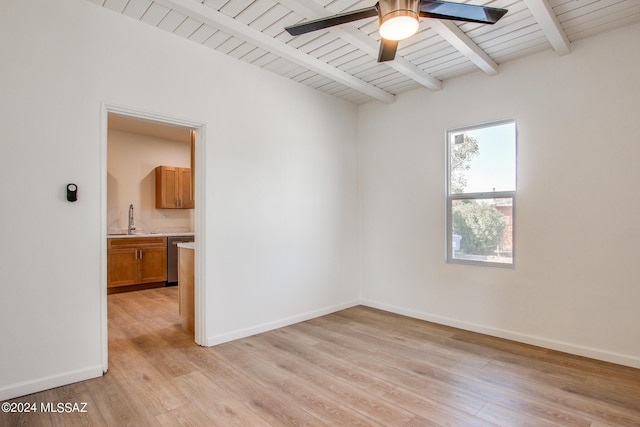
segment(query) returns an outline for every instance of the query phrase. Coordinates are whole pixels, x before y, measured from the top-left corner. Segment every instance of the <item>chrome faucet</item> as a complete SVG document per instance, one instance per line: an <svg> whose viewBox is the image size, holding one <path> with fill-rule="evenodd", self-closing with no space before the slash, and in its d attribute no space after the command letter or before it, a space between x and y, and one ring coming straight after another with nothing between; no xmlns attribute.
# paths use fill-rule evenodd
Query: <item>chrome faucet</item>
<svg viewBox="0 0 640 427"><path fill-rule="evenodd" d="M129 208L128 227L128 234L131 235L136 228L134 224L134 216L133 209L134 211L133 204L130 204Z"/></svg>

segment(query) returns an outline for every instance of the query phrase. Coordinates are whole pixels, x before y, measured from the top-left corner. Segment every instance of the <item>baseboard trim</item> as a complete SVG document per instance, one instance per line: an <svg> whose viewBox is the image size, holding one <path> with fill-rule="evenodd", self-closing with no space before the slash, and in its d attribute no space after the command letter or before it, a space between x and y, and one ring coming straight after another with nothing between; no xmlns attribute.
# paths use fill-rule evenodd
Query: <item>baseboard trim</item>
<svg viewBox="0 0 640 427"><path fill-rule="evenodd" d="M54 388L86 380L102 376L103 370L101 365L94 366L40 378L15 384L11 384L0 388L0 401L3 401Z"/></svg>
<svg viewBox="0 0 640 427"><path fill-rule="evenodd" d="M354 300L349 302L327 307L317 310L307 312L275 321L266 323L252 327L238 330L232 332L208 337L206 345L212 346L239 339L287 326L329 314L356 306L361 304L359 300Z"/></svg>
<svg viewBox="0 0 640 427"><path fill-rule="evenodd" d="M640 357L617 353L599 349L541 337L498 328L489 327L479 324L461 321L455 319L397 306L387 304L372 300L361 300L362 305L401 315L461 329L501 338L581 356L640 369Z"/></svg>

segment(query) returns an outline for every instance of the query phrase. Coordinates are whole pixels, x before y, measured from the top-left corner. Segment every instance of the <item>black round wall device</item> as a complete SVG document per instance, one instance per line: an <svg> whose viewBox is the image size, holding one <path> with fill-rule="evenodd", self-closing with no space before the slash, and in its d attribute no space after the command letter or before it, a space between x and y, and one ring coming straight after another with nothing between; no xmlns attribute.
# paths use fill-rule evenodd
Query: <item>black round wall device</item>
<svg viewBox="0 0 640 427"><path fill-rule="evenodd" d="M67 185L67 200L70 202L75 202L77 199L77 185L72 183L71 183Z"/></svg>

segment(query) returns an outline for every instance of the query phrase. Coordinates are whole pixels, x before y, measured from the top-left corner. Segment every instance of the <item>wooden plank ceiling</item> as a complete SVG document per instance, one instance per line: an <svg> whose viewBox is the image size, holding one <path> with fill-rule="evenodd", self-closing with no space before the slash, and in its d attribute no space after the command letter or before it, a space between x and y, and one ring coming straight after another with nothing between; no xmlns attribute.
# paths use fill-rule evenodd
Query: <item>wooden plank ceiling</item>
<svg viewBox="0 0 640 427"><path fill-rule="evenodd" d="M560 55L571 54L571 42L616 28L640 22L640 0L454 0L460 2L509 9L507 15L494 26L422 18L418 33L400 43L395 61L377 63L379 39L377 17L293 37L284 31L284 27L304 21L371 6L377 0L87 0L100 6L203 45L222 53L265 69L355 104L377 101L392 103L397 94L423 86L433 90L440 90L444 80L479 70L490 75L498 74L501 63L547 49L552 49Z"/></svg>

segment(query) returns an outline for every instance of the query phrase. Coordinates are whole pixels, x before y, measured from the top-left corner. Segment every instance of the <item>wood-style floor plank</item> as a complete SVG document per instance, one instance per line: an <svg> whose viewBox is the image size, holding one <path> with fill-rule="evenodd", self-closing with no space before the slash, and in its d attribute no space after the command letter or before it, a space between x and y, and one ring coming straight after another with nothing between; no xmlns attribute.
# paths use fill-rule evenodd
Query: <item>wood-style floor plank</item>
<svg viewBox="0 0 640 427"><path fill-rule="evenodd" d="M269 426L268 422L261 418L252 410L245 405L243 401L232 395L230 393L208 379L201 372L195 371L177 378L178 386L186 396L191 396L193 404L209 418L212 424L227 426L231 427L234 426L240 427L247 426Z"/></svg>
<svg viewBox="0 0 640 427"><path fill-rule="evenodd" d="M178 289L172 287L109 295L109 372L103 377L29 395L9 401L36 404L38 408L49 403L86 403L87 413L0 413L0 426L156 426L336 426L349 425L372 426L566 426L585 427L640 426L640 370L465 331L360 306L211 348L196 346L191 335L182 330L178 310Z"/></svg>

